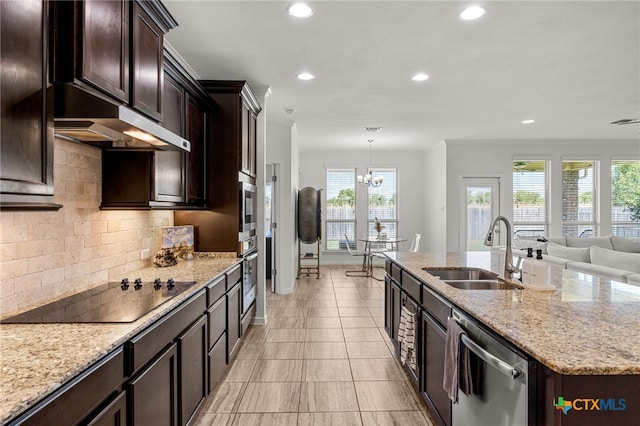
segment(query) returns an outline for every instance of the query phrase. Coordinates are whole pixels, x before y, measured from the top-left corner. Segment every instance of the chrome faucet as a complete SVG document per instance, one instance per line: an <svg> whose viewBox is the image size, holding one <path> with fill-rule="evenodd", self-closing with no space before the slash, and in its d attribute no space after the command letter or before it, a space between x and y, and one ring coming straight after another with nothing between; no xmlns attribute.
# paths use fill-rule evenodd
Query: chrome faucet
<svg viewBox="0 0 640 426"><path fill-rule="evenodd" d="M507 218L503 216L498 216L493 221L490 226L484 241L484 245L489 246L493 246L493 235L495 227L497 226L499 221L503 221L505 225L507 234L504 268L504 279L512 279L515 272L518 271L518 267L513 265L512 260L511 224Z"/></svg>

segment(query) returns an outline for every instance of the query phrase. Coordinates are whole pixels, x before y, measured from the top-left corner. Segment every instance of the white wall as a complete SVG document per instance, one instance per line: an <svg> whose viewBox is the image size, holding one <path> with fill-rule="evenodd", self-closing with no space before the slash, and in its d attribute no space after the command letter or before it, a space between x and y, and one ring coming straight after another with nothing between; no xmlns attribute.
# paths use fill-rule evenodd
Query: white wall
<svg viewBox="0 0 640 426"><path fill-rule="evenodd" d="M446 161L447 151L443 140L432 149L427 152L424 157L424 180L425 184L423 201L424 205L424 227L426 235L423 235L422 251L426 251L439 252L446 251L446 239L447 235L446 226L447 221L446 208L447 186Z"/></svg>
<svg viewBox="0 0 640 426"><path fill-rule="evenodd" d="M640 142L632 140L612 141L595 140L587 141L514 140L506 141L458 141L446 140L446 247L448 251L459 251L461 180L463 176L472 177L502 176L500 195L500 213L510 219L512 215L512 162L514 158L525 159L540 159L551 160L551 204L552 208L551 221L551 236L561 235L561 210L553 207L561 205L562 197L561 193L562 183L557 177L562 175L561 166L562 160L599 160L601 173L600 177L602 216L601 235L610 234L610 216L605 208L610 204L610 164L612 159L640 159Z"/></svg>
<svg viewBox="0 0 640 426"><path fill-rule="evenodd" d="M267 117L266 163L277 164L280 172L276 185L277 195L274 221L278 224L277 233L277 245L275 254L278 284L277 293L292 293L297 271L296 255L297 255L295 220L296 195L298 186L298 162L297 133L293 122Z"/></svg>
<svg viewBox="0 0 640 426"><path fill-rule="evenodd" d="M373 149L373 167L398 167L398 189L399 235L406 238L407 242L401 244L400 249L407 250L414 234L419 233L423 234L421 246L425 244L428 237L425 233L425 212L424 195L425 191L424 152L400 152L378 151ZM318 189L325 189L325 167L357 167L357 174L365 174L369 161L369 151L367 147L361 151L336 152L318 151L305 151L300 153L300 188L309 186ZM362 259L355 259L348 254L323 252L321 256L321 264L336 264L359 263ZM358 208L359 214L357 218L357 228L359 234L366 229L367 217L366 209ZM357 185L356 192L356 202L358 206L366 205L367 192L364 187ZM326 193L322 190L323 206L326 199ZM323 223L325 219L323 210Z"/></svg>

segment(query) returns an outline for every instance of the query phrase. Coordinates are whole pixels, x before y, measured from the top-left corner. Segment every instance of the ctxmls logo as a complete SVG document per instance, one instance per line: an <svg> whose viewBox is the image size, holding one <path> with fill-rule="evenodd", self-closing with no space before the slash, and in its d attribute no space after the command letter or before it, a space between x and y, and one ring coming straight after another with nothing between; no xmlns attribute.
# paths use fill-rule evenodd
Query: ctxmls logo
<svg viewBox="0 0 640 426"><path fill-rule="evenodd" d="M565 416L569 410L573 409L576 411L622 411L626 410L626 403L625 399L611 399L613 398L606 399L600 398L596 399L590 398L582 398L571 400L566 400L561 396L556 399L554 399L553 404L555 408L562 411Z"/></svg>

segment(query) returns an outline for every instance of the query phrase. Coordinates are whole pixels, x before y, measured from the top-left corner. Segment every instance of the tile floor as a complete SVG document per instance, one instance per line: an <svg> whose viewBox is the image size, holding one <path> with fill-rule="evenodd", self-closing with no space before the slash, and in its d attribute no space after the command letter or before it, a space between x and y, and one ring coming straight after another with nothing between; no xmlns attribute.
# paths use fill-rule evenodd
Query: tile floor
<svg viewBox="0 0 640 426"><path fill-rule="evenodd" d="M293 426L298 425L409 425L413 426L432 425L424 406L391 352L392 346L384 330L384 284L373 279L345 277L345 266L322 266L320 280L314 277L298 279L293 293L288 295L267 294L267 325L250 328L224 381L207 399L194 424L198 426L225 425ZM384 271L375 270L380 277Z"/></svg>

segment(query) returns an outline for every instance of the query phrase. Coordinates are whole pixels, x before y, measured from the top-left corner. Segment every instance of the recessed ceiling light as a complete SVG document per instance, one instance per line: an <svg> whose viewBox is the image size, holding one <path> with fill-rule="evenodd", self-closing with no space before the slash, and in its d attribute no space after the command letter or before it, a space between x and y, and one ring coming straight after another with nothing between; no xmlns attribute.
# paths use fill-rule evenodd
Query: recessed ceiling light
<svg viewBox="0 0 640 426"><path fill-rule="evenodd" d="M528 120L524 120L520 123L525 124L531 124L535 122L535 120L531 119L526 119Z"/></svg>
<svg viewBox="0 0 640 426"><path fill-rule="evenodd" d="M411 77L411 80L416 81L424 81L430 78L429 77L427 74L422 73L418 73Z"/></svg>
<svg viewBox="0 0 640 426"><path fill-rule="evenodd" d="M292 5L288 8L289 14L295 17L301 18L305 18L309 17L313 14L313 10L307 5L303 3L296 3Z"/></svg>
<svg viewBox="0 0 640 426"><path fill-rule="evenodd" d="M477 6L470 6L466 8L459 15L461 19L466 20L474 20L479 18L483 16L486 12L486 11L483 7Z"/></svg>
<svg viewBox="0 0 640 426"><path fill-rule="evenodd" d="M297 78L301 80L311 80L315 79L315 76L313 74L306 72L302 72L297 75Z"/></svg>

